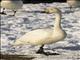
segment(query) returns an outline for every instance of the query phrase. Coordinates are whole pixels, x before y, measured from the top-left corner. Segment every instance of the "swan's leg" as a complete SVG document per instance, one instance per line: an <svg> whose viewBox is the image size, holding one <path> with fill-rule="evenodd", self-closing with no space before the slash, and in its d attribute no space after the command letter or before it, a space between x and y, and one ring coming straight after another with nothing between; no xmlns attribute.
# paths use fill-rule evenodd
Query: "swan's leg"
<svg viewBox="0 0 80 60"><path fill-rule="evenodd" d="M69 6L71 12L72 8L70 5L70 8Z"/></svg>
<svg viewBox="0 0 80 60"><path fill-rule="evenodd" d="M70 7L70 12L72 12L73 14L74 10L73 8L75 7L70 6L69 9Z"/></svg>
<svg viewBox="0 0 80 60"><path fill-rule="evenodd" d="M38 51L35 53L43 54L47 56L50 55L61 55L58 53L56 53L44 52L44 48L43 50L44 45L42 45Z"/></svg>
<svg viewBox="0 0 80 60"><path fill-rule="evenodd" d="M44 51L43 47L45 46L43 44L38 51L35 53L43 53Z"/></svg>
<svg viewBox="0 0 80 60"><path fill-rule="evenodd" d="M70 7L70 12L74 11L71 9L74 7L70 6L69 9Z"/></svg>
<svg viewBox="0 0 80 60"><path fill-rule="evenodd" d="M2 12L0 12L0 14L5 14L6 15L5 11L4 13L5 8L4 7Z"/></svg>
<svg viewBox="0 0 80 60"><path fill-rule="evenodd" d="M16 13L17 12L13 10L14 14L13 15L14 17Z"/></svg>

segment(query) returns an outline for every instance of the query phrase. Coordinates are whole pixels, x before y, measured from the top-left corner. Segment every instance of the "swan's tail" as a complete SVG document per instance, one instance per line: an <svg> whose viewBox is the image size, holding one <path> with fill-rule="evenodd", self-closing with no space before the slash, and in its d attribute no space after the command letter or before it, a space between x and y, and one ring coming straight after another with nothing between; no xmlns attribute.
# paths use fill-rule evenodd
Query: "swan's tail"
<svg viewBox="0 0 80 60"><path fill-rule="evenodd" d="M19 46L23 45L22 42L23 41L17 40L10 45L15 46Z"/></svg>

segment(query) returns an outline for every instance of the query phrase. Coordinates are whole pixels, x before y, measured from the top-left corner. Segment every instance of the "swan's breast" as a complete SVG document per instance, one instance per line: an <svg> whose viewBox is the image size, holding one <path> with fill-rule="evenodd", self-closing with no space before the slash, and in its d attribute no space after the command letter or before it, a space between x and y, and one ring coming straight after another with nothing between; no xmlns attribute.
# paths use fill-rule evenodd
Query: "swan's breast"
<svg viewBox="0 0 80 60"><path fill-rule="evenodd" d="M67 36L65 35L67 35L65 31L61 30L59 31L55 31L52 36L52 38L53 40L51 41L56 42L62 40Z"/></svg>

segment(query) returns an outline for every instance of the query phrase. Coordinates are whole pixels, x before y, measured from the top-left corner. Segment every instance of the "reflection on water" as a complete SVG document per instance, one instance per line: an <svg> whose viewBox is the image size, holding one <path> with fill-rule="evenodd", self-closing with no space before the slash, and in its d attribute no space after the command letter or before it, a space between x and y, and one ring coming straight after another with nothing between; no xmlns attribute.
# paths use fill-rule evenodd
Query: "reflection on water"
<svg viewBox="0 0 80 60"><path fill-rule="evenodd" d="M34 59L34 57L30 57L26 55L10 55L4 54L6 55L0 54L0 59L3 60L30 60Z"/></svg>

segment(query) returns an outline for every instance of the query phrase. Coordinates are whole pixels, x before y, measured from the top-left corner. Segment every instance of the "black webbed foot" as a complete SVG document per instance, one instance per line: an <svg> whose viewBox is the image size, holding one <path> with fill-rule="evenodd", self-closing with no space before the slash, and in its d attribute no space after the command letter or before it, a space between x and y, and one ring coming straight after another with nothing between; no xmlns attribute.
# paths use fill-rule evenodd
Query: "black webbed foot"
<svg viewBox="0 0 80 60"><path fill-rule="evenodd" d="M35 53L39 54L43 54L47 56L52 55L61 55L59 53L55 53L45 52L43 48L44 45L42 45L38 51Z"/></svg>
<svg viewBox="0 0 80 60"><path fill-rule="evenodd" d="M36 53L41 54L43 54L47 56L52 55L61 55L58 53L54 53L46 52L42 51L44 52L37 51Z"/></svg>
<svg viewBox="0 0 80 60"><path fill-rule="evenodd" d="M55 53L45 52L44 54L48 56L51 55L61 55L59 53Z"/></svg>
<svg viewBox="0 0 80 60"><path fill-rule="evenodd" d="M4 15L8 15L6 13L2 12L0 12L0 14Z"/></svg>

